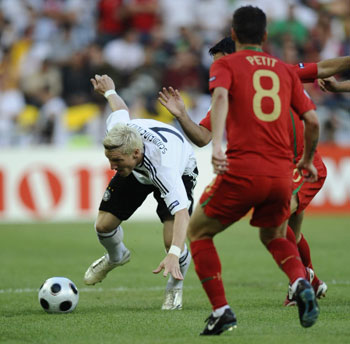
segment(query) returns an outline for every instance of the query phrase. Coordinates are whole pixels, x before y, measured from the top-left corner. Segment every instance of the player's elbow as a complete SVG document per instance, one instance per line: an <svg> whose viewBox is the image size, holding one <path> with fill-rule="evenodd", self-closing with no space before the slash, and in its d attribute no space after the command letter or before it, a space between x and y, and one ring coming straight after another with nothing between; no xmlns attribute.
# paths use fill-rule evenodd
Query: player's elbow
<svg viewBox="0 0 350 344"><path fill-rule="evenodd" d="M211 131L210 131L206 128L202 126L200 126L200 135L196 138L196 142L193 142L199 147L203 147L207 145L211 140L212 138Z"/></svg>
<svg viewBox="0 0 350 344"><path fill-rule="evenodd" d="M315 131L319 131L319 121L316 112L313 110L309 110L311 111L307 111L303 116L305 124L310 130Z"/></svg>
<svg viewBox="0 0 350 344"><path fill-rule="evenodd" d="M211 141L211 137L201 136L203 137L198 138L196 142L193 142L199 147L203 147L207 145Z"/></svg>

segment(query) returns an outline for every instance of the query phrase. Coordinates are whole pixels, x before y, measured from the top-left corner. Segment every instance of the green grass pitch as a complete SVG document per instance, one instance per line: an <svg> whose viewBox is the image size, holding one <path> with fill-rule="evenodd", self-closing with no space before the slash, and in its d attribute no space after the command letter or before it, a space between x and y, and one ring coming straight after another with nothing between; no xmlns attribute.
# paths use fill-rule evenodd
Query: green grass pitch
<svg viewBox="0 0 350 344"><path fill-rule="evenodd" d="M185 282L183 310L171 312L161 311L166 278L151 273L164 256L161 225L157 222L128 222L124 224L125 242L131 253L131 261L126 265L113 270L102 283L91 287L83 286L83 274L91 262L103 254L103 249L97 240L92 223L75 223L0 224L0 343L142 343L192 343L279 343L318 343L350 343L350 217L327 217L305 217L303 231L311 246L314 266L320 278L327 282L329 288L327 297L319 302L321 310L318 322L311 328L305 329L300 326L296 307L286 308L282 306L287 290L287 279L275 264L270 255L258 240L258 233L245 219L218 236L215 240L222 261L224 282L228 299L238 318L238 329L217 337L203 338L198 335L205 325L204 321L210 312L210 305L191 265ZM69 314L47 314L40 307L37 297L38 289L44 280L54 276L64 276L73 280L80 291L80 299L76 310Z"/></svg>

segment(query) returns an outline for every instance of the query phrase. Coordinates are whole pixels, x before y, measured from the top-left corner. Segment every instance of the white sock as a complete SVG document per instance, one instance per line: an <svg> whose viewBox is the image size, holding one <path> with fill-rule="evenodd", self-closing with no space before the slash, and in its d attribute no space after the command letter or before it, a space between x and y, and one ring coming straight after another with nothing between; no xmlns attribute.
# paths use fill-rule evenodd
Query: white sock
<svg viewBox="0 0 350 344"><path fill-rule="evenodd" d="M214 317L217 317L215 318L222 316L224 313L226 309L230 308L230 306L228 305L224 305L226 306L223 306L214 310L212 313Z"/></svg>
<svg viewBox="0 0 350 344"><path fill-rule="evenodd" d="M116 227L112 232L106 233L97 232L97 235L100 242L106 249L108 253L109 261L112 262L117 262L121 260L124 252L125 252L126 248L123 242L122 242L124 235L123 230L121 226Z"/></svg>
<svg viewBox="0 0 350 344"><path fill-rule="evenodd" d="M184 279L187 272L191 262L192 258L191 254L187 247L186 242L184 245L184 249L181 254L179 258L180 269ZM184 280L177 280L172 277L172 275L170 275L167 283L166 290L176 288L182 289Z"/></svg>

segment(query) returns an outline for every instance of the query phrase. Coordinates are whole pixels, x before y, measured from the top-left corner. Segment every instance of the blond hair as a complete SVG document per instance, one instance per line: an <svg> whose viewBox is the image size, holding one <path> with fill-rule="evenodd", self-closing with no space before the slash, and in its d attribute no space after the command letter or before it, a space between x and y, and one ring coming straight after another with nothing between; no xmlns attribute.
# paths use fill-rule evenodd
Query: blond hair
<svg viewBox="0 0 350 344"><path fill-rule="evenodd" d="M118 123L107 133L103 141L103 144L106 150L119 149L122 154L126 154L128 155L133 153L137 148L143 153L143 143L139 132L135 129L123 123Z"/></svg>

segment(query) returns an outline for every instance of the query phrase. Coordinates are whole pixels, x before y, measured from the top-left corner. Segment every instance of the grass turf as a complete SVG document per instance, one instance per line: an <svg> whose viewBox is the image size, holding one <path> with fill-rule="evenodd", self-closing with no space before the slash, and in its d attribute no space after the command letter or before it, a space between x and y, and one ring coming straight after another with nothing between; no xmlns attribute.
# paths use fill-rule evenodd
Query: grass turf
<svg viewBox="0 0 350 344"><path fill-rule="evenodd" d="M129 222L124 224L125 242L132 255L130 263L111 272L103 283L90 287L84 286L82 279L85 271L91 262L103 254L103 247L97 242L92 223L32 224L0 224L0 256L1 260L0 295L0 343L173 343L271 343L349 343L350 333L350 255L348 247L350 242L349 217L311 217L304 220L303 231L311 246L314 266L319 276L327 282L329 289L327 297L319 302L321 310L318 322L311 328L305 329L300 326L296 307L286 308L282 306L287 290L287 279L276 266L270 255L259 241L257 232L245 219L218 236L215 240L222 261L224 282L228 299L238 318L238 329L216 337L204 338L198 336L210 311L210 305L191 265L185 282L183 311L166 312L161 310L166 280L160 275L156 276L151 273L164 256L160 223ZM64 276L73 280L80 291L80 299L76 310L69 314L47 314L41 308L37 299L37 290L44 280L54 276Z"/></svg>

